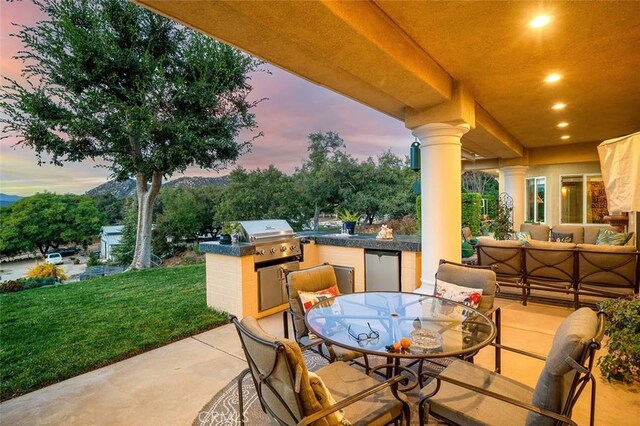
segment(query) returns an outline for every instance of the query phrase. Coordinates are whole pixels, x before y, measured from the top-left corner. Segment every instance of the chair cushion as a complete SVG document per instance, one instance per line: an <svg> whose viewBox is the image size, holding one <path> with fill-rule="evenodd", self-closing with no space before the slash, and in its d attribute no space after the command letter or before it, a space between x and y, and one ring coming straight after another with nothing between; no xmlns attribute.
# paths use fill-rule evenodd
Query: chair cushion
<svg viewBox="0 0 640 426"><path fill-rule="evenodd" d="M583 226L579 225L555 225L552 229L552 234L555 233L568 234L572 234L572 238L570 242L574 243L579 244L584 242L584 237L585 231Z"/></svg>
<svg viewBox="0 0 640 426"><path fill-rule="evenodd" d="M543 369L535 388L532 401L534 405L557 413L561 412L567 394L572 381L575 376L575 371L567 361L568 357L578 362L588 341L594 337L596 333L598 320L595 312L588 308L581 308L571 314L562 322L557 330ZM526 424L539 425L554 425L553 420L530 413Z"/></svg>
<svg viewBox="0 0 640 426"><path fill-rule="evenodd" d="M271 335L263 330L255 318L250 316L242 319L241 324L252 335L262 340L273 343L282 343L285 349L285 355L291 371L297 378L300 384L299 396L302 403L303 413L296 414L308 415L321 410L322 406L317 400L309 382L308 371L300 347L293 341ZM297 405L294 384L287 368L283 362L278 362L276 368L272 374L270 383L275 387L275 391L295 414ZM251 357L258 367L260 373L266 375L270 372L276 352L260 343L248 340L244 342ZM269 392L268 387L264 387L263 396L271 409L275 411L278 416L284 419L290 419L288 412L281 404L278 397ZM325 419L317 425L328 425Z"/></svg>
<svg viewBox="0 0 640 426"><path fill-rule="evenodd" d="M512 405L442 381L441 386L437 394L429 399L430 411L457 424L464 425L485 425L489 424L520 425L525 423L528 411ZM481 388L525 402L530 403L532 398L533 389L523 384L470 363L460 360L456 360L443 371L441 375ZM427 395L435 389L437 381L433 380L419 392L421 397Z"/></svg>
<svg viewBox="0 0 640 426"><path fill-rule="evenodd" d="M326 289L314 292L299 291L298 296L303 309L305 315L312 306L322 300L334 297L340 294L337 284ZM308 334L312 339L316 338L315 334L309 332Z"/></svg>
<svg viewBox="0 0 640 426"><path fill-rule="evenodd" d="M395 398L390 389L386 389L368 397L345 408L345 417L355 425L385 425L401 413L403 404ZM340 401L379 383L379 382L357 369L343 362L335 362L319 369L316 373L323 379L336 401ZM399 397L406 401L406 396L399 392Z"/></svg>
<svg viewBox="0 0 640 426"><path fill-rule="evenodd" d="M314 391L316 398L323 408L328 408L336 404L336 401L328 388L320 376L312 372L308 372L310 385ZM347 426L352 425L346 418L344 414L344 409L341 409L326 416L325 418L330 425Z"/></svg>
<svg viewBox="0 0 640 426"><path fill-rule="evenodd" d="M287 275L287 286L290 308L296 314L293 319L295 332L297 340L308 334L308 330L304 321L304 310L298 296L298 291L310 292L314 292L326 289L338 284L335 271L331 265L326 264L315 267L289 272Z"/></svg>
<svg viewBox="0 0 640 426"><path fill-rule="evenodd" d="M438 281L442 280L460 286L482 290L481 294L482 296L478 308L481 312L485 312L493 307L496 290L496 273L488 269L483 269L444 263L439 266L436 276Z"/></svg>
<svg viewBox="0 0 640 426"><path fill-rule="evenodd" d="M447 282L443 280L437 280L435 292L435 296L443 298L467 305L475 309L479 306L483 291L482 288L474 288L461 286Z"/></svg>

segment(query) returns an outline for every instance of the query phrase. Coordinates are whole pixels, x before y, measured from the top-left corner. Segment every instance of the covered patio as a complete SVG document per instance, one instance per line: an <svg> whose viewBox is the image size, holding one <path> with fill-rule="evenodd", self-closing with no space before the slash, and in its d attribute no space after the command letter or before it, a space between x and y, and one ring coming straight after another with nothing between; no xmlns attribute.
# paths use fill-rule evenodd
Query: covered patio
<svg viewBox="0 0 640 426"><path fill-rule="evenodd" d="M234 325L226 325L59 383L2 403L0 409L3 424L20 425L49 424L82 425L90 424L113 425L184 425L195 424L201 409L247 366ZM533 303L525 307L515 301L497 300L503 312L503 344L542 354L547 353L558 324L572 312L571 308L555 307ZM636 392L623 385L610 383L602 379L597 368L593 370L597 381L596 424L611 425L635 425L640 408ZM504 375L530 386L534 386L544 363L508 353L503 356ZM590 391L588 387L577 405L572 417L579 425L588 424ZM268 332L282 336L282 315L272 315L259 321ZM477 356L475 362L484 367L493 368L493 348L484 348ZM210 424L238 424L232 419L224 419ZM597 355L604 355L604 350Z"/></svg>
<svg viewBox="0 0 640 426"><path fill-rule="evenodd" d="M422 223L422 284L432 287L439 258L460 262L461 196L461 171L473 169L499 171L501 191L513 198L513 226L516 231L525 220L557 225L576 222L591 224L588 218L573 219L558 217L559 210L567 208L556 182L565 174L584 176L601 172L596 146L604 140L638 131L640 120L640 82L635 74L640 66L638 4L634 2L415 2L387 1L339 2L333 1L233 2L135 0L139 4L313 82L337 92L403 121L421 143ZM543 219L528 212L526 182L544 175L548 196ZM397 141L408 148L412 141Z"/></svg>

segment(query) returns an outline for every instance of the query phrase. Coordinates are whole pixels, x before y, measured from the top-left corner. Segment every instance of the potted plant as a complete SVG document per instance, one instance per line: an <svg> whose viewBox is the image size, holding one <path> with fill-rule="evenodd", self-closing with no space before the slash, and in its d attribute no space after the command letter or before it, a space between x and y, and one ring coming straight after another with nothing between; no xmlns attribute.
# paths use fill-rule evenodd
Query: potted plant
<svg viewBox="0 0 640 426"><path fill-rule="evenodd" d="M605 327L605 333L609 338L606 343L607 353L598 360L599 367L603 376L610 381L619 381L624 383L640 385L640 295L623 298L607 299L599 304L600 309L608 316Z"/></svg>
<svg viewBox="0 0 640 426"><path fill-rule="evenodd" d="M360 213L355 212L351 212L345 209L341 212L338 212L339 219L343 222L343 226L346 230L349 235L353 235L355 232L355 227L360 218Z"/></svg>
<svg viewBox="0 0 640 426"><path fill-rule="evenodd" d="M235 221L226 221L223 225L220 240L219 239L220 244L229 244L238 242L238 235L240 231L240 224Z"/></svg>

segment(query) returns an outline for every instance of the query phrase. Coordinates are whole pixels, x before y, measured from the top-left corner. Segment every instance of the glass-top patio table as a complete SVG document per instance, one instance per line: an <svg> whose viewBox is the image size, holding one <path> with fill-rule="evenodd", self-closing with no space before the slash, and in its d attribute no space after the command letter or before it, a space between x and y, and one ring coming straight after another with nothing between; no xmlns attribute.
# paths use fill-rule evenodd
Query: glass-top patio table
<svg viewBox="0 0 640 426"><path fill-rule="evenodd" d="M326 341L338 346L369 354L386 357L389 363L375 368L394 367L396 375L401 370L412 371L400 365L401 358L422 359L447 357L473 353L492 342L496 333L496 327L490 319L476 310L462 304L446 299L414 293L388 292L366 292L341 295L318 302L307 312L305 320L310 331ZM401 343L403 338L408 339L409 347L392 350L394 344Z"/></svg>

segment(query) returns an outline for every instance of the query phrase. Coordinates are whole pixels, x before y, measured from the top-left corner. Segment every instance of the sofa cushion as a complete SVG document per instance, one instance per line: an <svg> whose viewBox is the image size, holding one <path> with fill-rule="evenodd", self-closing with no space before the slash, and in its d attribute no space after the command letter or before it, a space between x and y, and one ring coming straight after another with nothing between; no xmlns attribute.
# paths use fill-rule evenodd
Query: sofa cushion
<svg viewBox="0 0 640 426"><path fill-rule="evenodd" d="M563 233L551 231L550 242L555 242L572 243L573 241L573 233Z"/></svg>
<svg viewBox="0 0 640 426"><path fill-rule="evenodd" d="M556 225L551 229L552 233L572 234L572 238L571 242L578 244L584 243L585 228L581 225Z"/></svg>
<svg viewBox="0 0 640 426"><path fill-rule="evenodd" d="M549 237L550 227L546 225L539 225L523 223L520 227L520 232L526 231L530 232L533 240L544 241L548 241Z"/></svg>
<svg viewBox="0 0 640 426"><path fill-rule="evenodd" d="M610 230L602 229L597 233L595 245L610 245L623 246L630 240L634 233L623 233L617 232Z"/></svg>
<svg viewBox="0 0 640 426"><path fill-rule="evenodd" d="M520 232L515 232L515 240L519 242L523 245L527 245L528 243L532 238L531 233L528 231L524 231Z"/></svg>
<svg viewBox="0 0 640 426"><path fill-rule="evenodd" d="M543 241L531 241L529 245L530 248L538 249L561 250L572 250L576 248L576 244L572 243L555 242Z"/></svg>
<svg viewBox="0 0 640 426"><path fill-rule="evenodd" d="M605 229L614 231L613 227L606 225L608 226L584 226L584 244L595 244L596 242L597 235L599 231Z"/></svg>

